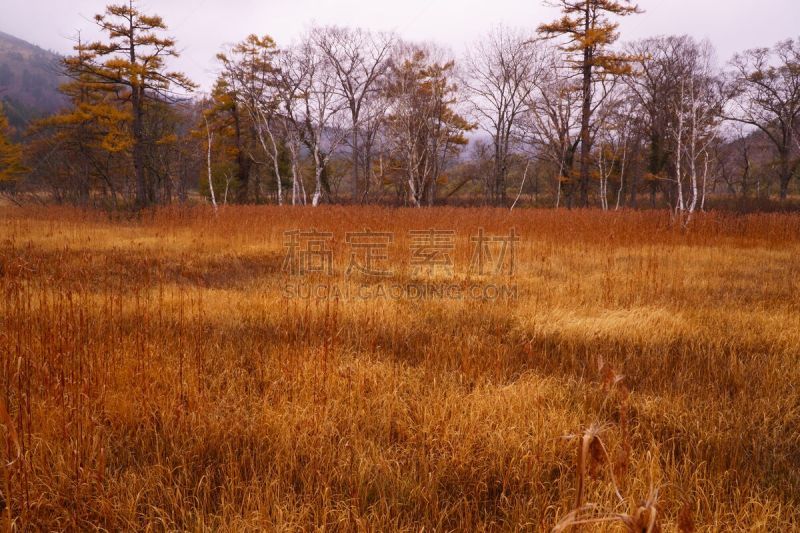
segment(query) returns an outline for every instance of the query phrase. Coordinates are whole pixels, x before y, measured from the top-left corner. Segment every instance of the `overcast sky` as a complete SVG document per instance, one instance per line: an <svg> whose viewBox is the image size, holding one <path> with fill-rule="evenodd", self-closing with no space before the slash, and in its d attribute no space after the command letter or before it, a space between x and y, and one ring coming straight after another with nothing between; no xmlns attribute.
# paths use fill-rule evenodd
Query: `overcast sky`
<svg viewBox="0 0 800 533"><path fill-rule="evenodd" d="M406 0L400 1L362 0L143 0L139 3L145 12L161 15L169 26L169 33L177 39L182 55L175 65L208 89L216 68L214 56L224 44L238 41L250 33L269 34L281 44L288 44L311 23L359 26L379 30L394 30L407 39L434 41L449 47L457 54L493 25L500 24L522 28L532 28L554 17L555 11L540 0ZM640 0L639 5L646 13L622 20L622 40L628 40L661 34L690 34L699 38L707 38L716 46L719 61L727 61L735 52L754 47L771 45L782 39L800 36L800 0ZM85 39L97 38L90 18L105 8L106 0L0 0L0 30L46 48L62 53L69 53L73 44L69 39L81 30Z"/></svg>

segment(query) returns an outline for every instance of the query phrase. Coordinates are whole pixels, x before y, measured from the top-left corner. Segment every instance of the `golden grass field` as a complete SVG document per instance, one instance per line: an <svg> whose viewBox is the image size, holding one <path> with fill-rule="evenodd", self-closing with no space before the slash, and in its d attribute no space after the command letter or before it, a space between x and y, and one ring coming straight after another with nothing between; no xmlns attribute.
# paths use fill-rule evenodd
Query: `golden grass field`
<svg viewBox="0 0 800 533"><path fill-rule="evenodd" d="M582 531L642 531L793 530L800 523L800 215L701 215L685 231L672 228L668 212L434 209L230 207L215 215L206 208L160 210L136 220L112 220L102 213L56 208L7 208L0 216L0 460L0 523L10 530L248 530L415 531L548 530L580 519L595 520ZM282 270L286 230L332 231L336 268L347 264L346 232L368 229L396 234L388 253L401 283L514 285L517 298L287 298L286 284L376 285L381 282L356 276L291 276ZM410 229L451 229L457 232L453 275L413 273L408 265ZM515 275L467 275L471 236L480 226L493 235L516 229Z"/></svg>

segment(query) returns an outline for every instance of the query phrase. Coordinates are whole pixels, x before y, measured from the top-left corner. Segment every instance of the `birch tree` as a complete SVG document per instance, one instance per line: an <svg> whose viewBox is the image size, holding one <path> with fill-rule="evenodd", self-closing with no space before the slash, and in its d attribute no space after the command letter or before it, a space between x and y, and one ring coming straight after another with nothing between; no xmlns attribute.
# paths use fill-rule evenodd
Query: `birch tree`
<svg viewBox="0 0 800 533"><path fill-rule="evenodd" d="M312 206L317 206L324 201L330 201L331 190L326 171L331 158L349 133L343 118L349 104L339 90L339 81L335 70L310 35L305 38L286 52L282 64L282 75L284 83L284 104L288 106L286 117L294 127L298 140L309 150L314 166L315 189L311 200Z"/></svg>
<svg viewBox="0 0 800 533"><path fill-rule="evenodd" d="M677 98L674 102L676 122L673 132L675 139L675 177L677 196L674 208L681 215L686 212L685 224L689 221L698 207L704 204L710 164L710 148L716 137L723 104L723 98L720 84L712 63L713 52L709 43L694 43L683 57L685 75L679 80Z"/></svg>

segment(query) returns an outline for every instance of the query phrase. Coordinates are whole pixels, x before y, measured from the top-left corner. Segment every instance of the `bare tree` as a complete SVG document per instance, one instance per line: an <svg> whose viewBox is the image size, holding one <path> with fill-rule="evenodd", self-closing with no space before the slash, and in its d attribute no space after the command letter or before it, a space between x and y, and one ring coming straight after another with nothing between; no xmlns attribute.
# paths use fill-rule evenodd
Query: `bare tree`
<svg viewBox="0 0 800 533"><path fill-rule="evenodd" d="M732 61L731 102L726 113L726 118L757 128L767 136L777 152L781 200L787 199L790 180L797 169L795 138L800 112L800 39L779 42L771 49L763 48L750 50L736 56Z"/></svg>
<svg viewBox="0 0 800 533"><path fill-rule="evenodd" d="M305 83L306 76L303 68L297 69L294 60L294 54L290 49L281 53L278 59L278 67L277 72L278 80L276 85L277 91L278 108L277 115L277 127L282 134L290 155L291 162L292 192L292 205L305 205L308 201L300 165L301 155L301 112L299 108L301 104L299 97L301 88ZM273 130L269 130L271 136Z"/></svg>
<svg viewBox="0 0 800 533"><path fill-rule="evenodd" d="M618 87L613 96L608 98L602 108L597 114L597 122L599 129L595 135L597 168L600 184L600 205L603 210L610 210L609 193L609 185L613 184L617 190L611 195L616 198L614 210L619 210L622 203L622 194L626 172L629 166L629 147L631 140L634 120L632 110L634 106L627 92Z"/></svg>
<svg viewBox="0 0 800 533"><path fill-rule="evenodd" d="M509 155L519 126L518 119L527 109L541 71L537 45L523 34L503 27L497 27L472 46L466 56L466 69L463 85L469 97L473 113L480 127L491 136L493 147L493 179L489 190L491 201L499 206L506 203L506 183Z"/></svg>
<svg viewBox="0 0 800 533"><path fill-rule="evenodd" d="M675 179L677 194L675 205L676 212L689 214L683 222L688 223L696 209L704 204L710 163L709 149L716 137L723 104L719 81L713 66L713 50L709 42L697 43L692 40L692 45L685 48L685 53L682 57L684 76L679 79L677 97L674 101L676 124L672 132L675 139ZM684 180L686 180L688 189L684 191Z"/></svg>
<svg viewBox="0 0 800 533"><path fill-rule="evenodd" d="M698 157L705 155L709 140L702 131L708 127L714 127L715 113L719 113L718 102L711 101L720 96L716 90L712 64L713 50L708 43L701 43L688 36L665 36L645 39L632 43L627 50L631 58L635 58L632 75L624 78L627 89L636 105L634 112L642 136L647 145L646 180L650 188L651 205L655 207L657 193L660 188L668 195L671 203L678 209L684 209L688 206L684 188L685 170L694 168L688 179L697 179ZM694 156L686 154L687 146Z"/></svg>
<svg viewBox="0 0 800 533"><path fill-rule="evenodd" d="M362 158L362 150L368 151L371 146L369 139L362 143L364 132L364 122L368 123L376 117L364 116L364 112L377 111L378 107L368 105L370 99L376 97L380 90L380 82L388 66L388 62L395 39L392 34L380 33L376 34L360 29L334 27L314 28L311 33L312 38L330 64L338 82L337 92L346 102L350 117L350 130L351 156L353 179L352 190L353 200L365 199L369 191L369 171L371 152L366 158Z"/></svg>
<svg viewBox="0 0 800 533"><path fill-rule="evenodd" d="M525 108L526 112L521 118L520 124L523 137L523 144L533 151L539 159L551 164L555 170L555 204L558 208L564 195L568 207L572 207L576 188L577 177L574 172L576 152L580 142L580 93L565 68L559 51L552 48L543 52L542 74L537 80L537 90L530 94Z"/></svg>
<svg viewBox="0 0 800 533"><path fill-rule="evenodd" d="M721 179L724 183L728 193L732 196L738 195L745 199L750 193L754 174L757 175L755 157L761 148L756 142L754 130L739 122L728 122L720 136L720 141L714 144L714 156L718 164ZM756 180L756 197L760 192L760 183Z"/></svg>
<svg viewBox="0 0 800 533"><path fill-rule="evenodd" d="M282 71L287 118L293 126L300 142L308 149L314 162L315 176L315 190L312 196L312 205L317 206L324 200L330 200L331 192L327 174L328 163L336 150L348 134L347 128L343 122L343 113L348 107L347 101L339 91L337 74L331 64L310 36L308 36L285 53Z"/></svg>

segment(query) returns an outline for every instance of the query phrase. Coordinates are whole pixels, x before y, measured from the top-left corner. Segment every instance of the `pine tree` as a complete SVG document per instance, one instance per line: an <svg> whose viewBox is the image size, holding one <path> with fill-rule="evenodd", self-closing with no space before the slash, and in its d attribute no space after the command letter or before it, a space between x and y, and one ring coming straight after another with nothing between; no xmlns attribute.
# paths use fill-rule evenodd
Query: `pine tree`
<svg viewBox="0 0 800 533"><path fill-rule="evenodd" d="M629 58L622 54L616 53L608 48L620 37L617 31L618 25L608 19L609 15L618 16L626 16L642 12L629 0L557 0L556 5L560 7L563 15L562 19L539 26L539 32L547 37L565 36L568 40L563 46L563 51L576 56L574 68L580 71L582 81L581 86L582 104L580 170L580 200L583 207L588 207L588 194L590 170L591 132L592 117L594 109L594 82L603 77L624 74L630 71Z"/></svg>

